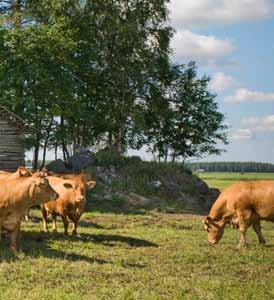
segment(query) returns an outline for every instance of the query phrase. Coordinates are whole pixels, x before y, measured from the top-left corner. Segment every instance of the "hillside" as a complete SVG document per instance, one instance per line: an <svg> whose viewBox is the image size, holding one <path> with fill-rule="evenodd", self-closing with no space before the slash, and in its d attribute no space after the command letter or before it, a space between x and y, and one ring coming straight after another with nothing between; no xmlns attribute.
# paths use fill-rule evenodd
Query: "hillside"
<svg viewBox="0 0 274 300"><path fill-rule="evenodd" d="M205 182L195 175L192 175L189 170L184 169L182 165L175 165L141 161L139 158L134 157L132 158L123 158L119 160L111 161L96 161L94 166L89 170L94 177L97 183L95 190L90 195L89 209L97 209L101 211L133 211L152 210L170 212L184 212L188 211L203 212L207 212L219 194L219 190L209 188Z"/></svg>

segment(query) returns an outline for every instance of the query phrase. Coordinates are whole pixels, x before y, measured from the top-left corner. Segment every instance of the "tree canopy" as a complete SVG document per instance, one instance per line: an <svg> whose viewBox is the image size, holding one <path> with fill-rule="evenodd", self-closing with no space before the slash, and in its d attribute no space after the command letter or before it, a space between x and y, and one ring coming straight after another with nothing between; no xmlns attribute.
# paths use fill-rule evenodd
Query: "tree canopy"
<svg viewBox="0 0 274 300"><path fill-rule="evenodd" d="M223 116L218 110L214 95L210 94L207 87L209 81L208 77L197 78L197 66L193 63L177 66L170 59L171 50L170 46L173 30L168 23L167 0L93 0L49 1L20 0L12 1L0 1L1 24L0 37L0 103L11 109L25 120L34 129L27 139L27 147L34 150L35 155L34 160L36 169L40 148L45 156L47 149L63 149L64 160L73 152L82 147L98 146L107 147L122 154L127 148L139 149L145 145L160 157L167 159L169 155L174 159L220 152L218 143L226 143L226 137L224 133Z"/></svg>

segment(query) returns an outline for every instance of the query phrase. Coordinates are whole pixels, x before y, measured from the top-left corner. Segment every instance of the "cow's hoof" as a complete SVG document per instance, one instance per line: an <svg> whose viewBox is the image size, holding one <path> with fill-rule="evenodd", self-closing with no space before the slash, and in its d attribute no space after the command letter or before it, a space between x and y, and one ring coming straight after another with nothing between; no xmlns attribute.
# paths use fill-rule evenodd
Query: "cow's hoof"
<svg viewBox="0 0 274 300"><path fill-rule="evenodd" d="M10 251L14 254L12 255L17 255L15 256L19 255L20 251L16 248L18 247L12 246L10 246Z"/></svg>
<svg viewBox="0 0 274 300"><path fill-rule="evenodd" d="M249 245L246 243L239 243L237 247L237 249L243 249L247 247Z"/></svg>

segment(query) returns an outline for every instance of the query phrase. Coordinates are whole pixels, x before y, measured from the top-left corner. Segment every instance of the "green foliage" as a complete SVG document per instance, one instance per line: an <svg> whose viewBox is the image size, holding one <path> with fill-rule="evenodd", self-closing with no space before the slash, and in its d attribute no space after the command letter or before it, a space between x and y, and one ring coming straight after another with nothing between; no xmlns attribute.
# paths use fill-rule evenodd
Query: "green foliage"
<svg viewBox="0 0 274 300"><path fill-rule="evenodd" d="M3 25L0 31L0 104L5 105L19 115L33 128L27 140L27 148L34 148L37 162L40 147L52 149L62 148L65 161L70 154L83 147L102 145L121 154L128 148L139 149L145 144L160 158L166 158L170 155L175 159L221 152L217 147L217 142L227 142L223 130L223 115L219 112L213 96L207 90L208 78L197 78L195 64L191 63L185 66L174 66L170 60L170 41L174 30L168 24L168 0L156 0L144 1L128 0L58 1L42 0L38 2L33 0L16 1L0 1L0 9Z"/></svg>
<svg viewBox="0 0 274 300"><path fill-rule="evenodd" d="M162 92L156 91L157 102L151 102L151 107L148 111L148 135L151 143L153 152L158 152L160 157L166 160L170 155L174 161L177 158L186 159L193 156L200 157L204 155L215 154L220 154L222 150L217 147L217 143L227 143L226 135L224 131L226 127L223 123L224 117L222 113L218 112L218 108L214 95L207 90L209 81L208 77L197 78L197 66L192 62L185 66L173 66L170 73L170 82Z"/></svg>
<svg viewBox="0 0 274 300"><path fill-rule="evenodd" d="M104 150L98 151L94 156L94 164L98 166L119 166L125 163L126 158L119 153L115 152L106 149Z"/></svg>

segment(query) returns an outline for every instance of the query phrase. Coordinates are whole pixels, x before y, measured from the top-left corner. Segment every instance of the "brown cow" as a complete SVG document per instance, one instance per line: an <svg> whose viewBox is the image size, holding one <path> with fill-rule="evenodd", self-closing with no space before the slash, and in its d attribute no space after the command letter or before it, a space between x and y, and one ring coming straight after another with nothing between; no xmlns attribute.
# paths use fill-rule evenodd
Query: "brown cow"
<svg viewBox="0 0 274 300"><path fill-rule="evenodd" d="M23 177L25 176L19 176L15 178L0 178L0 232L4 231L10 233L10 248L15 252L17 251L17 247L16 243L20 228L22 218L24 215L27 208L35 205L39 205L50 198L53 200L57 198L57 194L49 184L45 174L41 172L37 172L31 176Z"/></svg>
<svg viewBox="0 0 274 300"><path fill-rule="evenodd" d="M222 238L225 226L236 214L241 236L240 240L239 247L246 245L246 233L249 226L252 225L254 230L258 236L259 242L264 244L265 240L261 231L260 220L264 220L274 222L274 181L268 180L258 180L260 181L240 182L236 183L224 190L213 205L208 216L203 220L204 226L208 233L208 242L211 244L215 244Z"/></svg>
<svg viewBox="0 0 274 300"><path fill-rule="evenodd" d="M43 221L43 231L48 232L47 219L48 214L51 214L52 218L52 224L53 232L57 231L56 221L57 215L60 215L62 219L64 227L64 232L67 236L68 230L69 218L73 223L73 229L72 234L75 235L77 234L77 229L78 223L83 212L85 207L86 201L86 190L94 188L96 182L92 180L91 176L84 174L71 174L69 175L64 175L65 178L58 177L54 176L48 176L50 184L55 191L59 194L59 198L55 201L50 201L41 205L41 209Z"/></svg>
<svg viewBox="0 0 274 300"><path fill-rule="evenodd" d="M32 175L32 172L24 167L25 166L19 166L17 170L14 172L12 172L0 171L0 179L5 178L13 179L14 178L23 177L27 177Z"/></svg>
<svg viewBox="0 0 274 300"><path fill-rule="evenodd" d="M28 169L23 166L19 166L17 170L14 172L12 172L0 171L0 179L2 178L6 178L13 179L21 177L27 177L32 176L33 173L34 172ZM28 221L29 219L29 208L28 208L25 214L25 221Z"/></svg>

